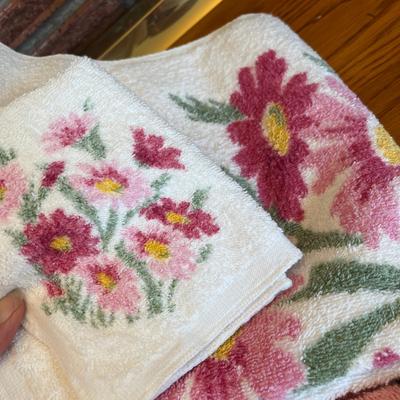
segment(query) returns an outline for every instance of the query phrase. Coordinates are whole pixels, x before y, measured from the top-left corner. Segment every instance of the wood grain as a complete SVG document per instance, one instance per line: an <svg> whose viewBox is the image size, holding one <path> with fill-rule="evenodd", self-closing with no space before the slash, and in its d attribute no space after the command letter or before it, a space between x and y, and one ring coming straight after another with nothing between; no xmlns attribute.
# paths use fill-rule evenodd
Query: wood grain
<svg viewBox="0 0 400 400"><path fill-rule="evenodd" d="M174 44L179 45L192 41L213 31L242 14L260 12L270 13L281 18L324 58L339 74L348 85L377 116L400 145L400 0L288 0L284 1L268 0L239 1L234 0L225 0Z"/></svg>

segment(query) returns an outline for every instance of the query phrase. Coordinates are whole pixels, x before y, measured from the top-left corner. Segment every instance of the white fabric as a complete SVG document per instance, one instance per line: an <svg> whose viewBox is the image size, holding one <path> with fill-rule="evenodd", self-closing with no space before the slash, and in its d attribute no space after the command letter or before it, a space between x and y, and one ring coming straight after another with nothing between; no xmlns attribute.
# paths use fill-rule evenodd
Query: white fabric
<svg viewBox="0 0 400 400"><path fill-rule="evenodd" d="M264 305L272 300L275 294L291 285L283 273L299 259L300 253L283 235L274 222L235 184L197 150L168 126L131 93L89 62L84 60L72 64L67 70L34 91L23 95L6 106L0 114L1 148L14 148L18 156L16 160L26 175L35 180L35 168L45 161L56 161L59 156L66 162L66 175L72 175L78 171L77 165L82 162L91 162L91 158L74 148L66 147L50 157L44 152L41 136L58 117L67 116L70 112L79 113L86 98L93 102L102 137L109 151L107 157L124 166L132 164L131 126L142 127L147 132L163 136L169 145L181 149L185 171L172 171L172 181L163 195L174 198L188 198L200 185L210 187L207 202L208 210L215 215L220 231L208 239L214 248L209 259L196 271L191 279L180 282L175 298L176 310L148 318L142 315L130 327L118 313L112 327L95 329L89 324L82 324L59 312L46 316L41 306L47 295L32 268L16 251L4 230L9 227L23 229L16 213L8 222L2 222L0 273L0 294L4 295L10 288L24 285L28 308L24 330L11 351L3 357L0 363L0 397L18 399L36 398L121 399L152 399L185 372L210 354L242 324ZM61 208L73 214L74 208L56 192L45 200L43 207L45 214ZM118 227L114 242L121 238L122 228ZM150 180L154 171L150 168L144 172ZM132 224L144 224L140 218ZM8 83L10 77L0 74ZM106 223L101 213L101 223Z"/></svg>

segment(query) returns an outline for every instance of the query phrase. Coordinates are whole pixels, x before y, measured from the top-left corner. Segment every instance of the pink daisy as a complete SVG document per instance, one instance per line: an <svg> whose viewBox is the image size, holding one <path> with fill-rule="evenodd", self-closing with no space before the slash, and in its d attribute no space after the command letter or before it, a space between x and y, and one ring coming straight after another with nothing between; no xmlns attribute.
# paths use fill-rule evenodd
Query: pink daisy
<svg viewBox="0 0 400 400"><path fill-rule="evenodd" d="M126 230L124 234L127 241L128 249L136 254L139 259L146 261L150 269L155 273L162 278L189 279L192 274L196 269L195 253L190 249L190 243L180 232L168 230L157 225L151 225L145 231L137 229L133 227Z"/></svg>
<svg viewBox="0 0 400 400"><path fill-rule="evenodd" d="M151 194L151 190L144 177L140 171L130 168L119 168L115 162L102 162L97 168L88 164L81 164L81 170L87 175L75 175L71 177L71 183L77 190L81 190L85 195L89 201L102 204L111 204L113 208L117 208L120 203L128 208L134 207Z"/></svg>
<svg viewBox="0 0 400 400"><path fill-rule="evenodd" d="M62 148L73 145L82 139L87 134L94 123L94 117L90 114L87 113L80 116L74 113L70 113L67 117L62 117L49 125L49 130L43 134L42 139L45 145L45 149L48 153L52 153Z"/></svg>
<svg viewBox="0 0 400 400"><path fill-rule="evenodd" d="M392 240L400 240L400 205L395 187L395 180L400 177L400 149L381 125L375 128L372 140L369 134L367 125L368 111L352 93L340 82L331 78L326 82L340 97L336 98L323 94L318 94L316 102L309 114L313 120L313 124L307 132L309 138L316 140L320 143L320 147L309 155L305 164L316 169L316 177L312 188L315 193L322 194L341 172L348 171L348 176L334 199L331 209L332 215L337 217L341 225L350 233L361 233L366 244L372 247L377 247L382 233L386 233Z"/></svg>
<svg viewBox="0 0 400 400"><path fill-rule="evenodd" d="M133 271L125 268L119 261L102 254L96 257L92 257L80 259L74 271L78 275L85 279L87 290L92 294L96 296L98 304L103 308L114 312L121 311L130 315L137 312L140 296L137 287L137 279Z"/></svg>

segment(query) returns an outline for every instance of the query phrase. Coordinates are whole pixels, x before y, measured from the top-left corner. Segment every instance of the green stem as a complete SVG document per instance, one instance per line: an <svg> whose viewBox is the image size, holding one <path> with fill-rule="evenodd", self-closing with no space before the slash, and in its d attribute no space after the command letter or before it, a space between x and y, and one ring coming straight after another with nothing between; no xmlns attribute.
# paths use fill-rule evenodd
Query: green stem
<svg viewBox="0 0 400 400"><path fill-rule="evenodd" d="M67 179L64 177L58 179L58 188L61 193L69 200L74 204L75 208L86 216L96 227L103 242L104 233L103 229L101 225L100 220L98 216L97 211L94 207L90 205L84 197L70 185Z"/></svg>
<svg viewBox="0 0 400 400"><path fill-rule="evenodd" d="M134 270L143 282L145 286L145 289L148 301L148 310L150 315L158 314L162 312L162 294L159 286L147 269L146 267L146 263L137 259L133 254L127 251L125 247L123 242L121 241L115 248L118 257L122 260L125 265Z"/></svg>

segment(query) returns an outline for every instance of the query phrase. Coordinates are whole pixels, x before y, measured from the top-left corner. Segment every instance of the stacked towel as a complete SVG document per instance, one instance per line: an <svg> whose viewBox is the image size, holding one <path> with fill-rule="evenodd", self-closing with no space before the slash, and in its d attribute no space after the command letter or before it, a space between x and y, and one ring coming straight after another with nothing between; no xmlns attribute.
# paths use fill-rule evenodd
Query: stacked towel
<svg viewBox="0 0 400 400"><path fill-rule="evenodd" d="M162 399L331 399L351 391L356 392L399 376L400 348L400 273L399 269L400 209L400 150L379 122L321 58L281 22L270 16L254 15L240 18L219 31L191 44L167 52L131 60L103 63L104 67L137 94L173 126L184 134L271 214L289 237L305 254L304 260L291 271L293 287L241 328L210 357L177 382ZM63 56L40 60L13 55L6 61L15 66L2 97L3 104L35 87L71 63L72 57Z"/></svg>
<svg viewBox="0 0 400 400"><path fill-rule="evenodd" d="M0 152L0 234L1 240L0 297L16 286L24 286L28 309L23 333L9 353L3 356L0 365L0 399L41 399L46 398L71 399L107 398L152 399L187 371L212 353L249 318L290 284L284 273L302 255L284 236L279 228L243 190L182 137L170 128L124 87L87 60L78 61L44 86L13 101L0 112L1 143Z"/></svg>

